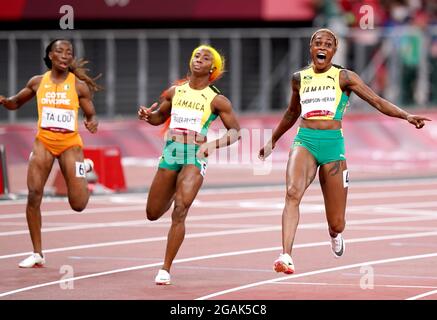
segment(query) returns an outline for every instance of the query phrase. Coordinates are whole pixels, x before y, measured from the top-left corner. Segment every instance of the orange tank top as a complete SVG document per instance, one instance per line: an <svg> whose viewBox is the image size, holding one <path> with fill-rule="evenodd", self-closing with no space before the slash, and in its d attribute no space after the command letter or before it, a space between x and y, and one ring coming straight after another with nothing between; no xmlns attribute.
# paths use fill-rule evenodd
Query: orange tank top
<svg viewBox="0 0 437 320"><path fill-rule="evenodd" d="M38 118L38 130L37 137L42 136L50 140L63 140L78 134L78 118L79 100L75 85L76 81L75 75L70 72L64 82L59 84L53 83L50 77L52 71L48 71L43 76L37 92Z"/></svg>

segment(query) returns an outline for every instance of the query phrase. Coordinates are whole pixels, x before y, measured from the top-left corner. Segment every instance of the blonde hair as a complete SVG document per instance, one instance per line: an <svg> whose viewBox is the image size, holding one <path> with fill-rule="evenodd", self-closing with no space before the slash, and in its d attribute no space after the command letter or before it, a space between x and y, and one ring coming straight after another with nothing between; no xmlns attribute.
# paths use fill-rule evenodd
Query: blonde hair
<svg viewBox="0 0 437 320"><path fill-rule="evenodd" d="M207 50L211 53L213 57L213 61L212 68L214 68L213 72L210 74L209 79L210 82L213 82L217 80L223 75L224 71L225 63L225 59L216 49L209 45L202 44L193 50L190 61L190 66L193 59L195 55L198 51L203 49Z"/></svg>
<svg viewBox="0 0 437 320"><path fill-rule="evenodd" d="M324 32L329 34L334 38L336 47L338 47L339 43L339 41L337 37L333 31L327 28L321 28L323 29L318 29L318 30L314 32L310 39L310 45L311 45L315 37L318 33Z"/></svg>

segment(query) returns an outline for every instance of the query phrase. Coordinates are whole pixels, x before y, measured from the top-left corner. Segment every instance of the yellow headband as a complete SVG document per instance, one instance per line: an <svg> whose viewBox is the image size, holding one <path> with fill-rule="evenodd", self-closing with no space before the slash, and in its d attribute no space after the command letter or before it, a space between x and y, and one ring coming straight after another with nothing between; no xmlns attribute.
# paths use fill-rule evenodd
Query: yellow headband
<svg viewBox="0 0 437 320"><path fill-rule="evenodd" d="M193 59L197 51L204 49L207 50L211 53L213 57L213 61L212 68L215 68L211 74L210 73L209 81L212 82L216 81L217 79L221 77L224 71L224 66L225 62L224 57L220 55L218 51L211 46L207 45L200 45L200 46L194 49L191 56L190 62L190 66Z"/></svg>

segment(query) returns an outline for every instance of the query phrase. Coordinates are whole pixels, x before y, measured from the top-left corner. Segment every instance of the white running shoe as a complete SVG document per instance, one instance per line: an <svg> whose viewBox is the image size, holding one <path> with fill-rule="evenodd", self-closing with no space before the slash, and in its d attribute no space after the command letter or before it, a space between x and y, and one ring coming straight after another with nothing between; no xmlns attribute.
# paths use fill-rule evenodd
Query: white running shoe
<svg viewBox="0 0 437 320"><path fill-rule="evenodd" d="M340 232L335 239L331 237L331 249L335 257L335 258L339 258L344 254L345 248L345 242L341 234Z"/></svg>
<svg viewBox="0 0 437 320"><path fill-rule="evenodd" d="M22 268L38 268L43 267L43 266L45 263L45 259L38 253L34 253L19 263L19 267Z"/></svg>
<svg viewBox="0 0 437 320"><path fill-rule="evenodd" d="M275 260L273 269L277 272L282 272L286 274L291 274L295 272L295 268L293 262L293 261L290 255L286 253L282 254L280 254L278 259L276 260Z"/></svg>
<svg viewBox="0 0 437 320"><path fill-rule="evenodd" d="M170 275L166 270L160 269L156 277L155 278L155 283L158 285L169 285L171 284L170 279Z"/></svg>
<svg viewBox="0 0 437 320"><path fill-rule="evenodd" d="M89 158L85 158L84 160L85 170L87 173L93 171L94 167L94 162L90 159Z"/></svg>

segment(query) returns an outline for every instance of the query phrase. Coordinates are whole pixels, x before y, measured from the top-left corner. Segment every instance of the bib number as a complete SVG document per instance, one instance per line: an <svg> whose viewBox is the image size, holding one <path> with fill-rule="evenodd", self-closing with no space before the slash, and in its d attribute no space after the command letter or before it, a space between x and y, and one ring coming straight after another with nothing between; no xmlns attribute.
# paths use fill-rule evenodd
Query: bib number
<svg viewBox="0 0 437 320"><path fill-rule="evenodd" d="M47 107L43 107L42 110L41 128L57 132L74 132L76 123L75 114L74 110L55 108Z"/></svg>

